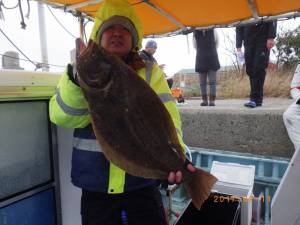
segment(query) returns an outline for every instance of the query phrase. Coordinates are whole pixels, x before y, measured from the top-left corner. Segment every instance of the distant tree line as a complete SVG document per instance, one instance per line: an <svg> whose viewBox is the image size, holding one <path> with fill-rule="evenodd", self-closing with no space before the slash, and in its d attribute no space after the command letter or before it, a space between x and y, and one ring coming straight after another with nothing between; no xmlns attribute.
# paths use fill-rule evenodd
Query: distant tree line
<svg viewBox="0 0 300 225"><path fill-rule="evenodd" d="M277 61L279 68L281 68L285 70L292 69L299 63L300 63L300 26L299 26L294 30L283 32L281 32L277 38L276 42L277 54Z"/></svg>

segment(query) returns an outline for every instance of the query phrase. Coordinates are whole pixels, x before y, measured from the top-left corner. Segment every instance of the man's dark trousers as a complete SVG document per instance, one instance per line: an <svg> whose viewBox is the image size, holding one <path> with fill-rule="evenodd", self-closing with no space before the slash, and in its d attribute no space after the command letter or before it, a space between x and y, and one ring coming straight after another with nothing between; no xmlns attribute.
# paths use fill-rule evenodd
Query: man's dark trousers
<svg viewBox="0 0 300 225"><path fill-rule="evenodd" d="M253 45L249 45L245 46L245 57L246 71L249 77L251 90L250 93L250 100L255 102L257 105L261 105L263 101L263 90L266 73L266 69L268 65L270 52L267 48L266 46L266 42L262 42L261 44L255 43Z"/></svg>
<svg viewBox="0 0 300 225"><path fill-rule="evenodd" d="M168 223L164 210L160 192L157 187L153 186L122 194L108 194L97 192L93 192L85 190L82 191L81 204L82 225L167 225Z"/></svg>

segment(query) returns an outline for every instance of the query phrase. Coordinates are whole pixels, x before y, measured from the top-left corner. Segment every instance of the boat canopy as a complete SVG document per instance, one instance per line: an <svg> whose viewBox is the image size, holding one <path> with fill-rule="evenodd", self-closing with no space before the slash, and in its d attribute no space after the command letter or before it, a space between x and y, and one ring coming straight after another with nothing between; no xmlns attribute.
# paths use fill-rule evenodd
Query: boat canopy
<svg viewBox="0 0 300 225"><path fill-rule="evenodd" d="M197 0L128 0L129 3L133 5L142 21L145 36L158 35L163 35L183 33L188 33L195 29L206 29L214 27L235 26L242 25L246 23L253 23L259 20L273 20L277 18L291 18L300 16L300 0L228 0L224 1L220 0L201 1ZM101 5L102 0L36 0L54 6L77 15L81 15L93 18L97 10Z"/></svg>

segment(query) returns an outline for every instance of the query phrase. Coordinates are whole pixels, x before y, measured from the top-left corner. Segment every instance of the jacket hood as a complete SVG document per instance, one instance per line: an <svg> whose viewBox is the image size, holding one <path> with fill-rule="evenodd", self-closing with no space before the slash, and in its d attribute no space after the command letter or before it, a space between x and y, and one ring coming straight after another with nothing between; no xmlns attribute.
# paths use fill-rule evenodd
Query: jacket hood
<svg viewBox="0 0 300 225"><path fill-rule="evenodd" d="M97 33L101 26L108 20L112 17L117 16L122 16L127 18L131 21L135 28L137 32L137 45L132 47L134 50L138 50L142 47L142 43L143 35L142 26L140 20L137 15L133 7L125 0L104 0L101 6L97 12L94 20L94 24L90 38L91 39L96 42L97 42Z"/></svg>

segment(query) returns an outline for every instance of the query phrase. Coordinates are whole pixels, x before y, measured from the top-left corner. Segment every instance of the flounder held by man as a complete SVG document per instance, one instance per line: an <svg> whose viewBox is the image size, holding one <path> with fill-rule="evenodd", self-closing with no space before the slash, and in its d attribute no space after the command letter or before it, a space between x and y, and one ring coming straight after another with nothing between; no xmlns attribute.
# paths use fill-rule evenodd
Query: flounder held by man
<svg viewBox="0 0 300 225"><path fill-rule="evenodd" d="M115 55L109 53L95 43L91 41L86 49L80 56L78 60L77 67L79 78L79 83L86 99L90 110L93 129L99 143L106 158L116 165L132 175L148 178L159 179L163 180L167 178L170 171L182 171L183 177L183 182L186 186L189 194L195 206L199 209L204 201L208 198L212 187L217 180L213 175L197 168L195 173L188 171L185 164L185 158L183 149L179 142L176 130L170 115L158 96L146 82L138 76L136 72Z"/></svg>

